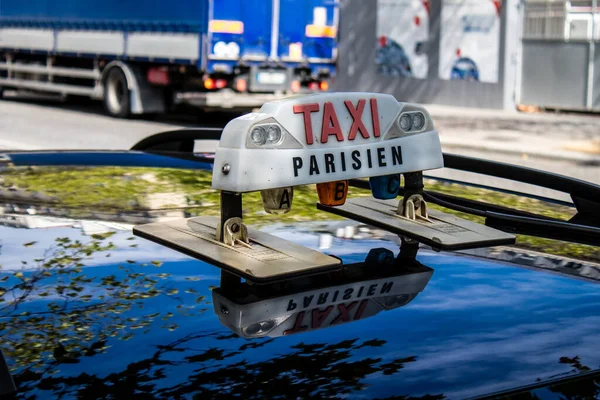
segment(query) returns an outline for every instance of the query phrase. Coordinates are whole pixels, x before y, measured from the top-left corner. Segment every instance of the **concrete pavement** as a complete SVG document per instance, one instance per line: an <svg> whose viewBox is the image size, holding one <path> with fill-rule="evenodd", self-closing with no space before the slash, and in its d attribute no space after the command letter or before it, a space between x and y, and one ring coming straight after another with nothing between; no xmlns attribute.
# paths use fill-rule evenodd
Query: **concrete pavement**
<svg viewBox="0 0 600 400"><path fill-rule="evenodd" d="M445 152L486 159L543 170L595 183L600 185L600 116L583 114L525 113L478 109L471 109L434 105L425 105L433 119ZM571 200L568 194L527 184L460 171L442 169L433 171L428 171L428 175L502 188L565 201Z"/></svg>
<svg viewBox="0 0 600 400"><path fill-rule="evenodd" d="M27 95L9 96L6 101L0 101L0 148L28 150L39 149L126 149L144 137L165 130L193 126L222 126L235 115L205 115L195 110L185 113L154 118L119 120L105 116L99 102L86 101L79 103L63 104L53 98ZM481 109L471 109L434 105L426 105L439 132L444 149L457 152L466 151L484 151L496 154L506 154L578 162L600 162L600 116L576 114L558 114L544 113L530 114Z"/></svg>
<svg viewBox="0 0 600 400"><path fill-rule="evenodd" d="M600 116L577 114L559 114L543 113L531 114L493 110L470 109L433 105L426 105L439 132L443 147L448 151L460 152L465 151L479 151L497 154L507 154L520 156L524 158L534 157L549 160L560 160L578 162L600 162Z"/></svg>
<svg viewBox="0 0 600 400"><path fill-rule="evenodd" d="M143 138L162 131L194 126L222 126L231 115L224 117L220 115L204 115L196 110L192 112L166 116L152 116L122 120L106 116L100 102L82 99L77 101L66 103L59 101L56 97L44 96L20 95L16 96L9 93L4 100L0 100L0 149L33 150L62 149L81 149L126 150Z"/></svg>

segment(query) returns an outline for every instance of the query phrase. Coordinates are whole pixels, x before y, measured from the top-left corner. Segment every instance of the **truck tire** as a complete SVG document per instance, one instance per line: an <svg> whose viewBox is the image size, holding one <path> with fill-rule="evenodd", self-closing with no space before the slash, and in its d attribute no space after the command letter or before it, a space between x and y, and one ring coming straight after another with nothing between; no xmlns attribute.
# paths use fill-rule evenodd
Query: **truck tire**
<svg viewBox="0 0 600 400"><path fill-rule="evenodd" d="M113 67L108 72L104 81L104 92L103 101L105 110L110 116L120 118L127 118L131 115L130 92L125 74L119 67Z"/></svg>

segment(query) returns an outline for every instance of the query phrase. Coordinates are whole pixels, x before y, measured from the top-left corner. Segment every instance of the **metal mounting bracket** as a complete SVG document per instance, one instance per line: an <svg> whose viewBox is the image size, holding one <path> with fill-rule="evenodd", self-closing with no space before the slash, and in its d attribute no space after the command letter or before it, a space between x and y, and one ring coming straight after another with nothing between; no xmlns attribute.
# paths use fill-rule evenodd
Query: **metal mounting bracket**
<svg viewBox="0 0 600 400"><path fill-rule="evenodd" d="M430 222L428 213L427 208L427 204L421 195L412 195L405 201L400 202L398 205L397 213L401 216L410 220L415 221L418 219L421 219Z"/></svg>
<svg viewBox="0 0 600 400"><path fill-rule="evenodd" d="M234 246L236 244L240 244L249 248L251 248L249 241L247 227L243 222L242 218L236 217L232 217L225 221L223 227L222 242L230 246ZM217 239L221 237L221 227L219 224L217 227L216 237Z"/></svg>

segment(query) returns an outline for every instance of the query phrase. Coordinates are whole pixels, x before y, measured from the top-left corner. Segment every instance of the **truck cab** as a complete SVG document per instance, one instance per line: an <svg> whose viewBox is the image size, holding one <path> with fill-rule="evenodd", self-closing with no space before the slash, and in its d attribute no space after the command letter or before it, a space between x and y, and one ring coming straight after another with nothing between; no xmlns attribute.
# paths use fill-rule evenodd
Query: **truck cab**
<svg viewBox="0 0 600 400"><path fill-rule="evenodd" d="M274 91L307 92L327 90L330 80L335 74L335 65L337 54L337 33L339 10L339 2L332 0L274 0L270 2L258 0L234 0L230 1L210 1L207 75L215 81L222 79L221 85L232 86L237 92L269 93Z"/></svg>

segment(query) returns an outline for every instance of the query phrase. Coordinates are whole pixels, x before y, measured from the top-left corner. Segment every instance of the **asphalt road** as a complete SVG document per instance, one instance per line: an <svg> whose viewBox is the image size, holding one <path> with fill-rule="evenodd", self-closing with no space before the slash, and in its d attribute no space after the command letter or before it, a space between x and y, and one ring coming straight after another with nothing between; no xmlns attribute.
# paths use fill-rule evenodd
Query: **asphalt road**
<svg viewBox="0 0 600 400"><path fill-rule="evenodd" d="M122 150L128 149L141 139L158 132L185 127L214 126L223 126L236 115L225 113L203 113L197 110L182 110L171 115L120 120L106 116L99 102L81 100L64 103L53 98L27 95L9 95L0 101L0 149L31 150L60 149L99 149ZM500 151L495 147L486 148L487 143L521 140L526 145L532 146L551 136L554 141L571 134L575 140L600 138L600 117L569 115L565 116L508 114L494 111L474 111L466 109L458 113L431 105L430 111L444 143L444 151L527 166L561 174L600 184L600 156L578 160L554 159L550 156L539 157L507 151ZM568 196L551 191L517 183L499 180L483 176L445 169L430 172L431 175L518 190L565 200ZM216 141L198 142L196 149L200 151L209 151L215 149ZM481 146L467 146L476 140L476 133Z"/></svg>
<svg viewBox="0 0 600 400"><path fill-rule="evenodd" d="M0 149L31 150L64 149L83 149L126 150L145 137L159 132L186 127L213 126L223 126L236 115L225 113L203 113L198 110L180 110L175 114L167 116L148 116L126 120L117 119L106 116L101 103L85 99L64 102L56 98L28 95L9 95L0 101Z"/></svg>

